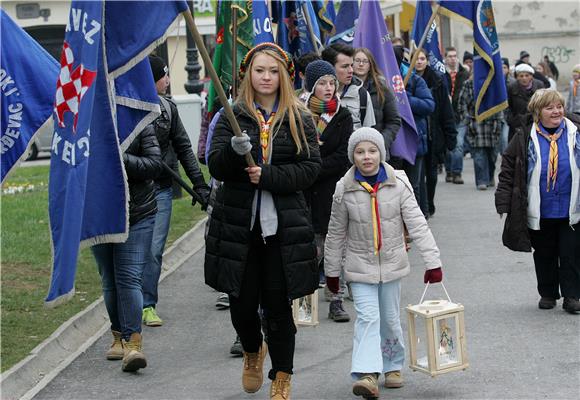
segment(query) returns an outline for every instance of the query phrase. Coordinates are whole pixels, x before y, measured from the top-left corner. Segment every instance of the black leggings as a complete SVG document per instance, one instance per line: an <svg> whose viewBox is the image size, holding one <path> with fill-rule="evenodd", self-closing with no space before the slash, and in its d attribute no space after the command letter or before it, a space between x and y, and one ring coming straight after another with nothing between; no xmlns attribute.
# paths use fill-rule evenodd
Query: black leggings
<svg viewBox="0 0 580 400"><path fill-rule="evenodd" d="M232 322L241 341L244 351L254 353L258 351L263 339L261 329L261 323L258 309L261 305L266 324L268 348L272 364L272 368L268 374L271 379L275 379L276 372L281 371L292 375L296 328L293 320L291 304L287 294L287 287L282 263L279 240L277 235L266 238L265 244L259 226L252 231L247 263L245 269L239 298L230 296L230 311Z"/></svg>
<svg viewBox="0 0 580 400"><path fill-rule="evenodd" d="M562 296L576 299L580 298L580 223L570 227L568 218L564 219L540 219L540 230L529 230L532 246L534 250L533 256L538 284L538 291L541 297L560 298L560 289Z"/></svg>

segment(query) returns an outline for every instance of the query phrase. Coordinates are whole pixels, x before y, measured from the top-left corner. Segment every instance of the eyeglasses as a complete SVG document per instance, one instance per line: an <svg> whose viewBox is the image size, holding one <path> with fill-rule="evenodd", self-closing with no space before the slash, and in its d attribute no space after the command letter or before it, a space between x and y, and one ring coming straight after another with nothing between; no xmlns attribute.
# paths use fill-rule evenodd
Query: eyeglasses
<svg viewBox="0 0 580 400"><path fill-rule="evenodd" d="M366 65L367 64L369 64L369 60L367 59L354 59L354 63Z"/></svg>

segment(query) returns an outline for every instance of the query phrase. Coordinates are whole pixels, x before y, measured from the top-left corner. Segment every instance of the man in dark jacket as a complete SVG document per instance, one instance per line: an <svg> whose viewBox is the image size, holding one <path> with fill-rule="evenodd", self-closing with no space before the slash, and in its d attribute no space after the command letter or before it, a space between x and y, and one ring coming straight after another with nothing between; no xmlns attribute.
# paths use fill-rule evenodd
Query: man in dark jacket
<svg viewBox="0 0 580 400"><path fill-rule="evenodd" d="M458 111L458 101L461 90L465 81L469 79L470 74L468 70L464 68L458 60L456 47L448 47L445 51L445 58L447 86L450 92L455 121L457 128L457 139L455 149L447 154L445 165L446 169L446 182L452 182L456 184L463 184L462 174L463 166L464 146L466 143L466 127L460 123L460 117Z"/></svg>
<svg viewBox="0 0 580 400"><path fill-rule="evenodd" d="M171 101L162 96L166 94L169 83L168 69L162 58L150 55L149 59L160 100L161 114L152 124L160 147L163 161L175 170L177 166L177 159L181 163L188 177L193 184L194 190L204 201L203 208L207 203L209 189L199 168L188 136L179 117L176 105ZM162 326L162 321L157 314L155 309L158 299L158 283L161 271L162 257L169 229L172 207L172 178L169 172L164 170L156 180L157 188L156 196L158 209L156 217L152 246L152 258L143 275L143 322L148 326ZM192 204L196 204L194 199Z"/></svg>

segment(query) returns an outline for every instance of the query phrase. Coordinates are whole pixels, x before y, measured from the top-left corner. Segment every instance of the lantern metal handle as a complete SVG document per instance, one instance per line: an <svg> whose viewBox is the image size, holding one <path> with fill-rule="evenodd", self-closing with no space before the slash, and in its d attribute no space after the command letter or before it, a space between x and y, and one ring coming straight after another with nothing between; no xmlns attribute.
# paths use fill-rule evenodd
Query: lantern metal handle
<svg viewBox="0 0 580 400"><path fill-rule="evenodd" d="M424 290L420 300L419 304L422 304L426 293L428 288L430 284L431 283L427 282ZM448 299L450 303L452 302L448 293L442 281L440 283L442 286Z"/></svg>

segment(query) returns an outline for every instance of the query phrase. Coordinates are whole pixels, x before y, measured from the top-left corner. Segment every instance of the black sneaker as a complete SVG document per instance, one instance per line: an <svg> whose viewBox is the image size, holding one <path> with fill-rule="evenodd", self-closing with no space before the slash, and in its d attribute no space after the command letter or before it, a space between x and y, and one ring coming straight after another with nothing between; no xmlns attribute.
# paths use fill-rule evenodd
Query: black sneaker
<svg viewBox="0 0 580 400"><path fill-rule="evenodd" d="M546 297L541 297L541 298L538 304L539 309L553 309L556 305L556 301L554 298Z"/></svg>
<svg viewBox="0 0 580 400"><path fill-rule="evenodd" d="M350 317L343 307L343 304L341 300L333 300L330 304L328 318L333 320L336 322L346 322L350 321Z"/></svg>
<svg viewBox="0 0 580 400"><path fill-rule="evenodd" d="M243 348L241 342L240 337L237 335L235 340L230 349L230 354L235 356L238 357L242 357L243 355Z"/></svg>
<svg viewBox="0 0 580 400"><path fill-rule="evenodd" d="M571 298L564 298L563 305L563 309L568 312L574 314L579 313L580 311L580 303L579 299Z"/></svg>

